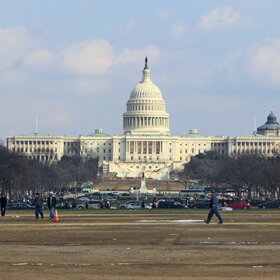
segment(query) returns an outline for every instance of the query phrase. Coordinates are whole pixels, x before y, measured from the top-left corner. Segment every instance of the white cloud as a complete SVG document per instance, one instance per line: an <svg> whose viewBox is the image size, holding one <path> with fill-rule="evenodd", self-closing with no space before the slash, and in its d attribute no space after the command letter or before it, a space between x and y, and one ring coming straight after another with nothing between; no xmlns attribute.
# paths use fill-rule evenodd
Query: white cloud
<svg viewBox="0 0 280 280"><path fill-rule="evenodd" d="M72 46L64 52L64 58L63 65L65 69L75 74L80 75L97 75L105 73L112 65L114 56L113 49L112 45L108 41L104 40L96 40L94 41L83 42Z"/></svg>
<svg viewBox="0 0 280 280"><path fill-rule="evenodd" d="M139 27L139 23L134 19L129 19L125 24L120 30L120 34L127 37L134 37L137 32L136 31Z"/></svg>
<svg viewBox="0 0 280 280"><path fill-rule="evenodd" d="M225 29L234 27L238 27L245 26L249 24L250 24L250 20L245 17L231 7L228 6L223 8L218 8L209 13L209 14L202 17L200 22L199 25L201 28L209 31L216 30Z"/></svg>
<svg viewBox="0 0 280 280"><path fill-rule="evenodd" d="M48 67L51 66L55 59L55 57L49 50L45 50L44 49L40 50L37 50L28 55L24 60L23 64L25 67L37 70L43 70Z"/></svg>
<svg viewBox="0 0 280 280"><path fill-rule="evenodd" d="M73 88L78 94L90 95L93 95L102 93L110 88L111 85L109 81L107 79L106 81L98 79L88 78L81 78L73 80L72 81L71 83Z"/></svg>
<svg viewBox="0 0 280 280"><path fill-rule="evenodd" d="M182 37L185 34L186 30L186 25L178 23L174 24L171 27L171 35L176 38Z"/></svg>
<svg viewBox="0 0 280 280"><path fill-rule="evenodd" d="M155 14L157 18L162 19L167 19L171 17L171 11L168 9L163 8L158 10L157 10Z"/></svg>
<svg viewBox="0 0 280 280"><path fill-rule="evenodd" d="M0 83L11 83L21 81L27 78L27 74L21 71L18 67L21 61L25 56L27 52L30 52L33 48L34 39L28 34L26 29L20 26L15 27L0 29Z"/></svg>
<svg viewBox="0 0 280 280"><path fill-rule="evenodd" d="M245 67L248 73L259 80L272 85L280 86L280 38L270 39L266 40L260 45L256 47L247 54L248 59L247 60L247 64Z"/></svg>
<svg viewBox="0 0 280 280"><path fill-rule="evenodd" d="M0 60L1 64L0 65L7 64L11 63L11 61L15 61L16 59L20 59L26 52L26 51L30 49L33 43L33 39L29 35L26 29L20 26L15 26L17 27L12 27L1 29L0 30Z"/></svg>
<svg viewBox="0 0 280 280"><path fill-rule="evenodd" d="M161 55L161 51L160 50L157 46L153 45L149 45L144 47L132 50L133 49L125 49L118 55L117 56L115 62L116 64L123 63L143 63L145 57L146 55L149 59L150 57L154 60L152 61L157 61Z"/></svg>

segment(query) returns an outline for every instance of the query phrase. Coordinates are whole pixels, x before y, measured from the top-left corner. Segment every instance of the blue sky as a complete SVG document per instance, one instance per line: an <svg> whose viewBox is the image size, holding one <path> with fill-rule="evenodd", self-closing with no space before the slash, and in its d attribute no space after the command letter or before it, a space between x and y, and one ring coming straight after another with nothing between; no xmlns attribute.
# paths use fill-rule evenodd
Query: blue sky
<svg viewBox="0 0 280 280"><path fill-rule="evenodd" d="M0 96L1 100L0 121L1 132L0 138L4 139L6 135L28 134L35 131L35 117L37 112L40 133L74 136L91 134L95 128L102 128L111 135L119 135L122 128L122 114L126 109L126 103L132 89L141 79L145 56L148 56L153 82L159 86L167 103L167 110L170 115L170 127L172 135L182 135L190 129L196 128L204 135L242 136L252 133L256 116L258 126L263 124L272 108L280 119L280 16L280 1L275 0L193 1L182 0L164 1L109 1L74 1L0 0Z"/></svg>

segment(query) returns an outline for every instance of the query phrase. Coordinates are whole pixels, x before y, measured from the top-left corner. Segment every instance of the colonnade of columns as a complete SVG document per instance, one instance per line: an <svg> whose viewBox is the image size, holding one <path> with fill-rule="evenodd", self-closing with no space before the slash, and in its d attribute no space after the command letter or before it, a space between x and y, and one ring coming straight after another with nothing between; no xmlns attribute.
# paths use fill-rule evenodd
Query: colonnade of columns
<svg viewBox="0 0 280 280"><path fill-rule="evenodd" d="M169 121L167 117L124 117L123 122L124 122L123 125L124 128L130 128L149 127L164 127L168 128L169 126Z"/></svg>

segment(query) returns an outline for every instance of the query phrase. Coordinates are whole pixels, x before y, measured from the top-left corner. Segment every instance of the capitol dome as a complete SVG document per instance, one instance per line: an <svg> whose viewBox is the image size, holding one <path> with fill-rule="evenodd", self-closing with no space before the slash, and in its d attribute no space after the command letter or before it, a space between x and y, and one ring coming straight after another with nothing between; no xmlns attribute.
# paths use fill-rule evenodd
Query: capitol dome
<svg viewBox="0 0 280 280"><path fill-rule="evenodd" d="M150 69L146 68L147 67L146 65L143 71L143 78L141 82L137 85L134 88L131 93L130 98L130 99L141 98L157 98L162 99L162 95L161 91L158 86L157 86L151 81L150 76Z"/></svg>
<svg viewBox="0 0 280 280"><path fill-rule="evenodd" d="M148 61L146 57L145 62L145 66L143 70L143 77L141 82L134 87L132 91L129 99L127 103L127 111L123 115L123 134L130 134L153 135L170 135L169 126L169 115L166 111L166 104L162 96L161 90L151 81L150 74L150 70L147 64Z"/></svg>

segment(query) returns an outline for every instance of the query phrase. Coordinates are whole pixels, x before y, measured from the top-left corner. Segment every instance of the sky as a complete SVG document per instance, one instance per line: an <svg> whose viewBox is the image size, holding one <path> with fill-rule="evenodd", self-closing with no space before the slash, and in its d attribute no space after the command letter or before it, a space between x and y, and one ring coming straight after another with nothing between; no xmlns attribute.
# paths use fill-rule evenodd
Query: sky
<svg viewBox="0 0 280 280"><path fill-rule="evenodd" d="M110 135L120 135L122 127L122 115L126 110L126 103L134 86L141 80L145 57L148 57L152 80L161 90L167 105L167 111L170 115L170 134L180 136L192 129L198 129L201 134L207 136L242 136L252 134L256 118L257 127L263 124L272 109L280 119L280 0L236 0L232 1L222 0L143 0L139 1L123 0L80 0L47 0L0 0L0 138L4 139L8 136L34 133L36 129L36 114L38 122L38 132L43 134L75 136L91 134L96 128L101 128Z"/></svg>

